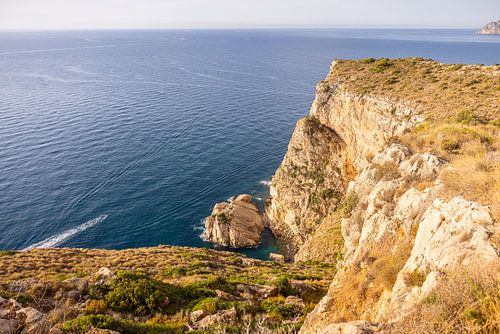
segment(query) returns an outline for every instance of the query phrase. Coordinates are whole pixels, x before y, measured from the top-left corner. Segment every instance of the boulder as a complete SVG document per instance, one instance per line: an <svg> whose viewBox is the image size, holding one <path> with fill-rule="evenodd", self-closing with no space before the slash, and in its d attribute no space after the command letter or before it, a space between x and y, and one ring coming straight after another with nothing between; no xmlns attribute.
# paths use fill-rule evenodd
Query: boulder
<svg viewBox="0 0 500 334"><path fill-rule="evenodd" d="M232 309L220 311L216 314L206 316L195 324L195 327L199 329L205 329L217 324L222 324L220 323L229 324L233 324L237 322L237 313L236 308L233 307Z"/></svg>
<svg viewBox="0 0 500 334"><path fill-rule="evenodd" d="M368 334L380 332L382 331L383 327L381 324L368 322L363 320L354 321L343 323L339 323L331 324L325 327L320 329L314 333L321 334Z"/></svg>
<svg viewBox="0 0 500 334"><path fill-rule="evenodd" d="M0 319L0 334L13 334L17 333L17 331L19 324L18 320L14 319Z"/></svg>
<svg viewBox="0 0 500 334"><path fill-rule="evenodd" d="M32 307L28 307L20 309L16 313L16 318L19 322L21 326L25 327L23 333L28 334L48 334L50 327L49 322L45 318L44 314Z"/></svg>
<svg viewBox="0 0 500 334"><path fill-rule="evenodd" d="M120 334L119 332L107 329L92 328L86 333L89 334Z"/></svg>
<svg viewBox="0 0 500 334"><path fill-rule="evenodd" d="M199 321L203 318L209 314L204 310L197 310L190 313L189 318L191 323L195 323Z"/></svg>
<svg viewBox="0 0 500 334"><path fill-rule="evenodd" d="M221 246L235 248L255 247L260 241L261 235L264 229L264 223L261 215L257 207L251 202L252 196L246 194L235 197L228 202L219 203L215 205L211 215L205 219L205 230L201 237L206 241Z"/></svg>
<svg viewBox="0 0 500 334"><path fill-rule="evenodd" d="M270 253L269 256L270 260L277 262L285 263L285 256L281 254L274 253Z"/></svg>
<svg viewBox="0 0 500 334"><path fill-rule="evenodd" d="M235 296L229 293L225 292L221 290L217 290L216 288L215 293L216 291L216 296L220 299L230 301L235 301L239 299Z"/></svg>
<svg viewBox="0 0 500 334"><path fill-rule="evenodd" d="M110 269L106 267L101 267L98 271L91 275L90 279L94 284L98 285L102 285L107 284L114 278L114 274Z"/></svg>
<svg viewBox="0 0 500 334"><path fill-rule="evenodd" d="M276 296L279 292L277 287L273 285L273 286L264 285L256 284L237 284L236 289L239 294L243 299L247 300L251 300L266 299L266 298Z"/></svg>

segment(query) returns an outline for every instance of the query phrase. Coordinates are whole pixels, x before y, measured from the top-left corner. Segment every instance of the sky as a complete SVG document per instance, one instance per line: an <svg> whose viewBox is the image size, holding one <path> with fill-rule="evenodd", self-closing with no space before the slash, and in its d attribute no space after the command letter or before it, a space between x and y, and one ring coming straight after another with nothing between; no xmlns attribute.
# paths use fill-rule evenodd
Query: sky
<svg viewBox="0 0 500 334"><path fill-rule="evenodd" d="M25 29L36 30L59 29L151 29L174 28L225 28L248 27L340 27L344 26L359 27L369 26L444 27L478 28L491 21L500 19L500 0L0 0L0 30L16 30Z"/></svg>

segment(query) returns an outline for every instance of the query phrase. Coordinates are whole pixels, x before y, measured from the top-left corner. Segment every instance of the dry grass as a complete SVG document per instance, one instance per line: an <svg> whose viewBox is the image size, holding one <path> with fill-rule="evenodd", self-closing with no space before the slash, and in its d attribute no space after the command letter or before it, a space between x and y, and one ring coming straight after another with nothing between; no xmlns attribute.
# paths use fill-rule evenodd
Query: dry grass
<svg viewBox="0 0 500 334"><path fill-rule="evenodd" d="M500 333L500 289L498 273L487 273L470 270L470 271L452 274L448 279L444 281L407 317L395 325L394 332L399 333L417 334L426 333Z"/></svg>
<svg viewBox="0 0 500 334"><path fill-rule="evenodd" d="M449 161L451 166L443 170L440 177L444 186L440 195L448 199L458 195L470 200L478 202L489 207L494 220L499 221L500 217L500 161L493 156L500 154L499 128L493 125L485 124L469 125L458 123L456 119L432 124L426 123L419 126L413 131L401 136L398 140L417 152L429 151Z"/></svg>
<svg viewBox="0 0 500 334"><path fill-rule="evenodd" d="M90 275L95 272L101 267L107 267L113 270L130 270L144 272L153 278L171 283L185 285L214 274L222 276L232 280L250 283L264 283L283 273L289 273L300 274L303 278L312 277L319 283L328 286L335 272L334 266L327 265L303 264L298 265L286 263L280 264L274 262L251 259L237 253L216 251L208 249L170 246L159 246L159 247L118 250L90 249L35 249L23 252L8 252L0 255L0 284L26 279L30 279L35 281L62 280L73 277L82 277Z"/></svg>
<svg viewBox="0 0 500 334"><path fill-rule="evenodd" d="M382 96L403 100L414 106L415 110L425 115L430 119L441 119L452 116L459 112L471 112L482 117L488 121L499 120L500 82L500 66L464 65L446 65L430 60L418 58L407 58L403 59L377 60L373 59L357 60L338 60L326 80L334 83L342 82L344 86L358 93L371 95Z"/></svg>
<svg viewBox="0 0 500 334"><path fill-rule="evenodd" d="M341 287L333 296L334 299L333 304L330 308L334 313L335 322L344 322L364 318L370 321L373 315L367 312L374 310L382 294L385 290L391 290L396 280L398 273L403 267L410 255L411 251L411 244L407 243L398 243L394 240L387 239L383 241L375 248L368 253L365 258L363 268L355 264L344 273L343 280L340 285Z"/></svg>

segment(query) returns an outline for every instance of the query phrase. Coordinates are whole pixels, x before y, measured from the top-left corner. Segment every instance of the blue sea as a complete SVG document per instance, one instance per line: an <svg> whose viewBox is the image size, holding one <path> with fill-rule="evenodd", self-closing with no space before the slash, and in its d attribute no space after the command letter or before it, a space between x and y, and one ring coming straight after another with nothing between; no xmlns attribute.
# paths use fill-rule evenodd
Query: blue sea
<svg viewBox="0 0 500 334"><path fill-rule="evenodd" d="M199 238L203 218L209 215L214 204L237 194L248 193L263 201L268 193L267 183L283 158L296 121L307 114L315 93L315 84L327 74L331 61L335 58L393 57L426 57L447 63L500 64L500 36L476 36L472 30L346 29L292 30L223 30L20 32L0 32L0 249L22 249L34 247L128 248L164 244L203 247L211 247ZM280 247L270 237L259 249L245 251L248 255L263 258Z"/></svg>

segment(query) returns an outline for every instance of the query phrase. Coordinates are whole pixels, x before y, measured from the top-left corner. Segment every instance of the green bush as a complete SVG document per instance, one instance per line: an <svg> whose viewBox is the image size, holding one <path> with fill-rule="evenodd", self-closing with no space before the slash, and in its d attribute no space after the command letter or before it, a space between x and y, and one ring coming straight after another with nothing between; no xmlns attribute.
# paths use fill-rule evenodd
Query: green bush
<svg viewBox="0 0 500 334"><path fill-rule="evenodd" d="M290 319L298 314L297 308L293 305L284 303L284 297L272 297L263 301L260 306L261 311L266 313L272 319L276 321L281 321L286 319Z"/></svg>
<svg viewBox="0 0 500 334"><path fill-rule="evenodd" d="M229 293L234 293L236 289L236 284L229 282L224 278L220 276L212 275L208 279L190 284L184 289L193 290L199 289L214 290L220 290Z"/></svg>
<svg viewBox="0 0 500 334"><path fill-rule="evenodd" d="M139 315L143 315L167 311L168 306L179 304L182 297L182 293L180 288L173 285L164 283L150 278L143 274L126 271L118 271L117 276L112 282L109 287L109 291L105 297L105 301L111 309L123 312L130 312Z"/></svg>
<svg viewBox="0 0 500 334"><path fill-rule="evenodd" d="M462 124L467 125L472 125L485 124L488 122L483 118L478 116L469 111L462 111L458 113L457 113L455 117L455 121Z"/></svg>
<svg viewBox="0 0 500 334"><path fill-rule="evenodd" d="M353 192L349 192L344 198L339 208L339 212L342 218L349 218L351 215L351 213L357 205L359 200L358 195Z"/></svg>
<svg viewBox="0 0 500 334"><path fill-rule="evenodd" d="M371 70L376 73L378 73L382 72L388 68L392 66L392 65L391 61L387 58L381 58L373 63L373 66Z"/></svg>
<svg viewBox="0 0 500 334"><path fill-rule="evenodd" d="M291 286L290 282L286 274L282 274L277 277L277 278L273 280L273 283L277 286L278 290L278 293L283 296L297 295L297 290Z"/></svg>
<svg viewBox="0 0 500 334"><path fill-rule="evenodd" d="M86 315L64 322L63 329L65 333L78 334L83 334L93 327L95 328L106 329L117 331L123 334L170 334L185 333L185 325L178 323L167 323L159 324L135 322L124 320L117 320L108 315Z"/></svg>
<svg viewBox="0 0 500 334"><path fill-rule="evenodd" d="M216 297L210 297L206 298L202 298L193 302L194 305L191 308L192 311L202 310L207 312L213 314L220 310L226 310L232 308L236 304L233 302L222 300Z"/></svg>

